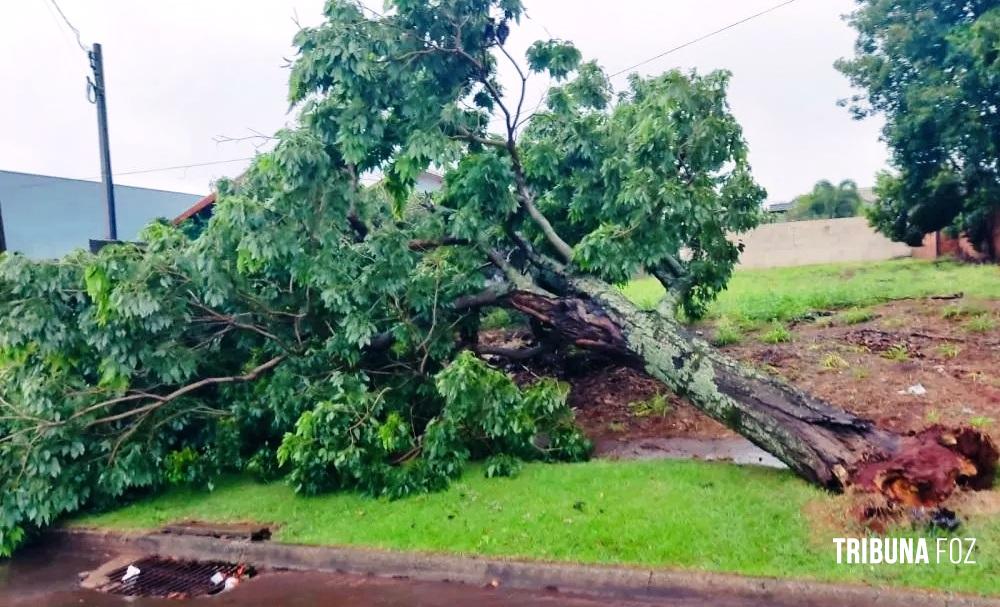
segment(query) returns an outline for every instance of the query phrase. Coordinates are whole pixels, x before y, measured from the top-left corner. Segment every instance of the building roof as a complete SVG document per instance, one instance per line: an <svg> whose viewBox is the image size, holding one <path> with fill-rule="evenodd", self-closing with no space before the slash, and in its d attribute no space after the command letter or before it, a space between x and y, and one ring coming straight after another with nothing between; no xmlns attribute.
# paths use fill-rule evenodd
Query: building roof
<svg viewBox="0 0 1000 607"><path fill-rule="evenodd" d="M763 206L765 211L770 212L786 212L790 210L794 205L794 201L790 201L784 202L774 201L776 202L765 202Z"/></svg>
<svg viewBox="0 0 1000 607"><path fill-rule="evenodd" d="M191 218L208 209L216 202L216 193L211 193L201 198L194 204L173 219L173 223L177 225L190 218Z"/></svg>
<svg viewBox="0 0 1000 607"><path fill-rule="evenodd" d="M103 185L99 182L9 171L0 171L0 202L8 250L20 252L32 258L52 258L59 257L75 249L88 247L89 239L106 238L106 212L103 199ZM154 219L173 217L199 199L198 195L138 187L115 185L115 195L119 238L123 240L135 240L142 229Z"/></svg>

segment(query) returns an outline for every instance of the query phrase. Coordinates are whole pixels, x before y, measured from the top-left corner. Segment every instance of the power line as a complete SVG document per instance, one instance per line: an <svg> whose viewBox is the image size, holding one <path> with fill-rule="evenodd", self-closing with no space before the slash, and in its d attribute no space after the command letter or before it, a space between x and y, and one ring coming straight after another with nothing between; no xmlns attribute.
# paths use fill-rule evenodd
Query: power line
<svg viewBox="0 0 1000 607"><path fill-rule="evenodd" d="M148 169L141 169L113 173L117 176L143 174L166 171L202 167L237 162L254 160L254 157L239 158L204 162L185 165L181 165Z"/></svg>
<svg viewBox="0 0 1000 607"><path fill-rule="evenodd" d="M647 64L682 49L707 39L744 23L772 12L795 2L797 0L786 0L786 1L766 9L694 39L690 40L654 56L609 75L608 78L613 78Z"/></svg>
<svg viewBox="0 0 1000 607"><path fill-rule="evenodd" d="M680 50L717 35L742 24L791 4L797 0L787 0L781 3L766 9L691 40L685 42L647 59L608 75L608 79L616 77ZM545 101L552 87L550 83L531 113L536 113ZM504 119L504 116L494 116L487 124L491 124Z"/></svg>
<svg viewBox="0 0 1000 607"><path fill-rule="evenodd" d="M66 48L70 50L74 57L77 57L76 52L72 50L72 44L69 33L60 21L59 17L54 11L50 1L46 0L39 0L46 13L55 25L62 43L66 45Z"/></svg>
<svg viewBox="0 0 1000 607"><path fill-rule="evenodd" d="M78 45L85 53L90 52L83 43L79 29L72 24L66 15L62 10L56 0L50 0L51 3L65 23L74 34Z"/></svg>

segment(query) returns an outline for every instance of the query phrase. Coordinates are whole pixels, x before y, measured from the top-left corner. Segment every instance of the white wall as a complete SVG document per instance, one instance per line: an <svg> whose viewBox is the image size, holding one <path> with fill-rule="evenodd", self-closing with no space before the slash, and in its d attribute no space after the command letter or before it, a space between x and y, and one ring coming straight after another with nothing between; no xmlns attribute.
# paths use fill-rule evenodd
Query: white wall
<svg viewBox="0 0 1000 607"><path fill-rule="evenodd" d="M740 260L741 267L754 268L778 267L853 261L877 261L911 256L911 248L904 244L893 242L872 230L864 216L834 219L787 222L762 225L749 232L735 236L734 240L745 243L745 248Z"/></svg>

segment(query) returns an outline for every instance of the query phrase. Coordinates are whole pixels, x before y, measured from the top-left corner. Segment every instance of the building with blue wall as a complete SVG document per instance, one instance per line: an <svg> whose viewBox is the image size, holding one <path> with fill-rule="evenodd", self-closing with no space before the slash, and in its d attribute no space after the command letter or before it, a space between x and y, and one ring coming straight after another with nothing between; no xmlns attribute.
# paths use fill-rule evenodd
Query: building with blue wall
<svg viewBox="0 0 1000 607"><path fill-rule="evenodd" d="M59 257L75 249L88 247L90 239L106 238L107 224L102 184L98 182L6 171L0 171L0 209L8 250L22 253L31 258L52 258ZM156 218L172 219L203 197L198 195L126 186L115 185L115 194L119 240L135 240L142 228Z"/></svg>

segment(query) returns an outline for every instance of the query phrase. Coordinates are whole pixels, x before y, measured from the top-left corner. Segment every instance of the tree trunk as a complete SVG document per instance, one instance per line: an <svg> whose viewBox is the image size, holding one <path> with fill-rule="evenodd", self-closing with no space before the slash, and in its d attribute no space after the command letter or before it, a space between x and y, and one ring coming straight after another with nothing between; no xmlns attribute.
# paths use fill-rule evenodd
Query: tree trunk
<svg viewBox="0 0 1000 607"><path fill-rule="evenodd" d="M529 292L513 292L508 304L557 331L568 344L617 354L665 383L673 392L687 397L693 405L778 458L806 480L837 491L853 484L877 490L901 501L930 504L945 498L958 482L979 485L992 481L998 453L988 437L971 430L953 432L942 429L912 437L877 428L872 421L861 418L730 359L691 333L671 316L638 309L609 284L592 278L570 277L560 280L564 296L556 298ZM929 457L933 461L928 470L914 471L910 461L915 457L922 462Z"/></svg>

